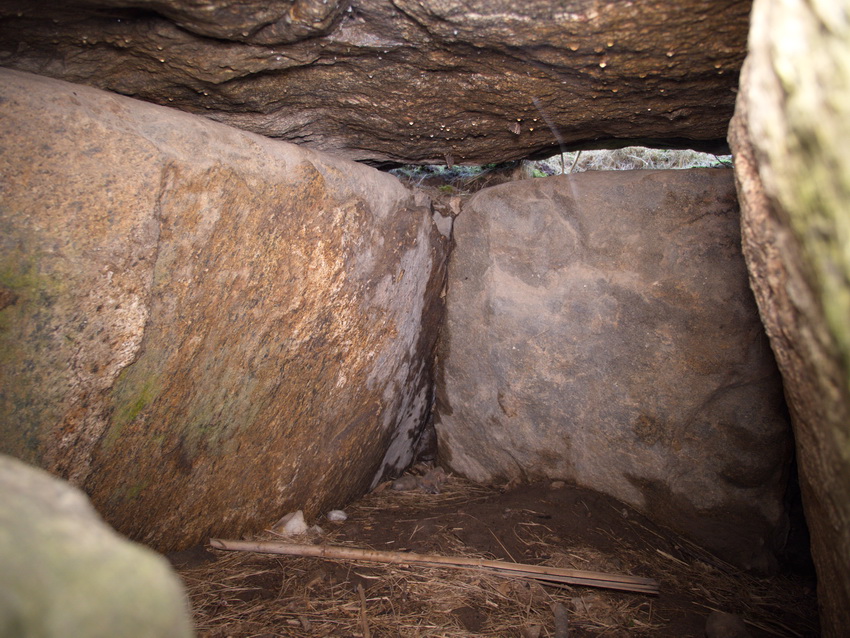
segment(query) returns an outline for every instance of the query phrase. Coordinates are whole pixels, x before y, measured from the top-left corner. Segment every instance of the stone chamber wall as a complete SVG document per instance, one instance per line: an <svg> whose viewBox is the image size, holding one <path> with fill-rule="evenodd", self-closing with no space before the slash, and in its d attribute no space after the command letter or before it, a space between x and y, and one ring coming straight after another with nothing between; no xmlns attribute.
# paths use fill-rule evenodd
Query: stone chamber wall
<svg viewBox="0 0 850 638"><path fill-rule="evenodd" d="M850 623L850 235L846 143L850 138L850 3L805 1L553 2L358 0L188 3L177 0L73 0L59 5L2 0L0 9L0 450L78 485L115 529L161 552L270 525L282 510L303 509L308 517L344 504L407 467L435 430L440 464L477 482L567 480L617 497L745 569L770 574L789 534L786 492L795 456L817 574L824 636L839 636ZM734 152L734 168L577 174L511 181L468 194L412 187L385 171L401 164L477 164L543 157L559 150L635 144Z"/></svg>

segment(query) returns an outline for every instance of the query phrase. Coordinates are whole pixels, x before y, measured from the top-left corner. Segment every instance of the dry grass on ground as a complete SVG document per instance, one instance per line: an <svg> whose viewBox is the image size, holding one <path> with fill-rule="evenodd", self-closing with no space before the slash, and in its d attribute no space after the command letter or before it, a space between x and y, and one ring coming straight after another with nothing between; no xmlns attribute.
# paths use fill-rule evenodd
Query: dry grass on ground
<svg viewBox="0 0 850 638"><path fill-rule="evenodd" d="M816 635L816 628L805 623L806 610L801 610L795 628L781 622L801 604L800 586L784 579L760 580L741 573L685 541L675 547L685 549L674 557L669 551L669 538L633 519L623 524L640 526L649 543L657 536L657 549L638 552L613 542L614 551L603 552L580 543L567 544L544 522L523 523L512 531L515 553L525 545L527 555L548 557L542 563L554 566L646 576L660 581L661 598L581 587L556 588L481 572L297 558L249 553L214 551L215 561L179 571L188 586L199 636L208 638L293 636L378 637L548 637L554 635L553 605L560 603L568 610L571 636L690 636L669 625L670 608L677 605L706 614L714 608L742 615L755 635L798 636ZM349 521L327 531L321 542L368 548L368 532L390 520L410 523L412 539L421 525L429 521L439 523L427 541L447 556L490 557L462 542L452 525L443 525L434 511L462 511L487 499L499 499L499 492L450 477L439 495L386 490L368 495L348 509ZM367 540L346 538L343 529L365 530ZM402 550L407 539L399 538L395 547ZM275 540L270 532L261 538Z"/></svg>

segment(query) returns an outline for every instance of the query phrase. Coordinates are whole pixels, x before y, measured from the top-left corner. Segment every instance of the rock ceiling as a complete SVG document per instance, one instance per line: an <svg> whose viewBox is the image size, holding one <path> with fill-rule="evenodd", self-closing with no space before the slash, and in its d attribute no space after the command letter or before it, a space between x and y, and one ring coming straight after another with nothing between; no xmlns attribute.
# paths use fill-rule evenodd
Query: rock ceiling
<svg viewBox="0 0 850 638"><path fill-rule="evenodd" d="M710 150L723 148L746 42L750 3L737 0L593 0L512 2L507 0L251 0L71 0L60 3L33 3L28 0L0 0L0 65L90 85L199 114L244 129L371 163L483 163L543 155L562 147L579 148L637 141Z"/></svg>

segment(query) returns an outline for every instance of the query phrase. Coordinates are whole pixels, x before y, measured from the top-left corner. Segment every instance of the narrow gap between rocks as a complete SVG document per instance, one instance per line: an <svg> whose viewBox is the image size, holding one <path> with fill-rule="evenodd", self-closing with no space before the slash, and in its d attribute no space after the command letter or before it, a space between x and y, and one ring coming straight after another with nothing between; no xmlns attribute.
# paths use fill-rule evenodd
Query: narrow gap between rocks
<svg viewBox="0 0 850 638"><path fill-rule="evenodd" d="M458 194L478 191L485 187L516 180L547 177L556 175L609 170L654 170L732 167L732 155L718 155L690 150L659 149L639 146L632 146L613 150L601 149L564 152L541 160L521 160L481 165L410 165L389 169L389 172L411 186L437 190L444 195Z"/></svg>

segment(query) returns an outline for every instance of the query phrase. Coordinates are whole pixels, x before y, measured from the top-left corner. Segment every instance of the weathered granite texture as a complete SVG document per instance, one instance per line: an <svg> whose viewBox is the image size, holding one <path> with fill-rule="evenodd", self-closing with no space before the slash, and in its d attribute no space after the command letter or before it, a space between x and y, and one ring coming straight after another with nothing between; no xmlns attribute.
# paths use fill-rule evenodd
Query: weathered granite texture
<svg viewBox="0 0 850 638"><path fill-rule="evenodd" d="M120 531L159 549L177 549L206 540L210 534L232 535L270 524L289 509L304 509L308 517L359 495L384 474L406 466L431 404L431 356L440 314L447 240L435 229L430 208L391 176L368 167L264 138L178 111L47 78L0 70L0 292L0 450L36 463L84 488L104 517Z"/></svg>
<svg viewBox="0 0 850 638"><path fill-rule="evenodd" d="M784 380L795 435L803 503L812 541L812 552L817 572L822 634L827 637L845 636L850 625L850 155L850 4L847 0L828 2L789 0L778 3L759 1L755 3L748 58L730 134L742 211L743 245L760 311Z"/></svg>
<svg viewBox="0 0 850 638"><path fill-rule="evenodd" d="M441 457L454 470L478 481L564 479L615 496L664 524L683 531L728 560L757 571L769 571L784 528L783 496L791 437L779 375L758 316L741 251L734 179L728 169L698 169L686 171L592 172L512 183L481 190L465 207L455 223L456 246L450 264L446 323L441 336L436 425Z"/></svg>
<svg viewBox="0 0 850 638"><path fill-rule="evenodd" d="M201 114L252 131L375 163L483 163L515 159L558 149L558 145L598 144L610 139L647 140L706 147L725 146L726 127L733 110L739 67L745 55L749 0L576 0L566 3L556 0L273 0L269 2L162 0L66 0L52 3L23 0L0 0L0 65L82 83Z"/></svg>

